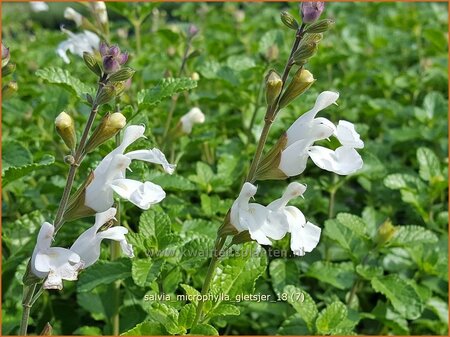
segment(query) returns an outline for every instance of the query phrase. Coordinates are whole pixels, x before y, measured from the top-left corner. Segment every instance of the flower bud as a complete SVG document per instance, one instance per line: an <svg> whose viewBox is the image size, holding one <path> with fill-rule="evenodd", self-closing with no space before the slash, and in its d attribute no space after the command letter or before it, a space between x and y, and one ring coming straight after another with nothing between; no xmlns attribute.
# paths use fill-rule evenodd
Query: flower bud
<svg viewBox="0 0 450 337"><path fill-rule="evenodd" d="M2 69L2 77L5 77L11 74L15 71L16 67L16 64L10 63L9 63L4 67Z"/></svg>
<svg viewBox="0 0 450 337"><path fill-rule="evenodd" d="M305 34L300 44L300 46L302 46L308 43L314 43L318 44L323 38L323 34L321 33L307 33L309 34Z"/></svg>
<svg viewBox="0 0 450 337"><path fill-rule="evenodd" d="M301 65L305 64L309 58L310 58L316 54L318 48L318 44L313 42L307 42L309 43L301 44L299 47L293 55L293 59L296 64Z"/></svg>
<svg viewBox="0 0 450 337"><path fill-rule="evenodd" d="M9 48L5 47L5 46L2 42L1 46L2 58L2 68L6 66L8 63L10 59L10 52Z"/></svg>
<svg viewBox="0 0 450 337"><path fill-rule="evenodd" d="M396 229L392 224L392 223L389 219L379 226L378 231L376 236L376 240L378 244L378 245L382 245L389 241L392 238L396 231Z"/></svg>
<svg viewBox="0 0 450 337"><path fill-rule="evenodd" d="M2 87L2 99L6 99L11 97L17 92L18 88L17 82L15 81L11 81Z"/></svg>
<svg viewBox="0 0 450 337"><path fill-rule="evenodd" d="M201 124L205 122L205 116L201 110L197 107L193 107L189 112L182 116L180 120L181 128L181 129L184 134L188 134L191 133L194 124Z"/></svg>
<svg viewBox="0 0 450 337"><path fill-rule="evenodd" d="M114 86L110 84L103 87L100 91L100 92L95 101L95 105L99 105L104 104L108 102L116 96L116 91Z"/></svg>
<svg viewBox="0 0 450 337"><path fill-rule="evenodd" d="M68 155L64 157L64 161L66 164L73 165L75 163L75 159L72 155Z"/></svg>
<svg viewBox="0 0 450 337"><path fill-rule="evenodd" d="M306 29L306 33L322 33L327 31L334 25L335 21L331 19L326 19L314 23L307 27L309 28Z"/></svg>
<svg viewBox="0 0 450 337"><path fill-rule="evenodd" d="M270 70L270 71L266 77L266 101L269 106L270 106L275 102L281 91L283 83L281 78L274 70Z"/></svg>
<svg viewBox="0 0 450 337"><path fill-rule="evenodd" d="M195 81L199 81L200 80L200 76L197 72L193 72L191 75L191 79Z"/></svg>
<svg viewBox="0 0 450 337"><path fill-rule="evenodd" d="M76 145L76 138L75 127L73 118L64 111L59 114L55 120L55 127L57 132L60 136L69 149L74 150Z"/></svg>
<svg viewBox="0 0 450 337"><path fill-rule="evenodd" d="M188 37L192 38L196 35L198 34L199 30L197 26L193 24L190 24L187 31Z"/></svg>
<svg viewBox="0 0 450 337"><path fill-rule="evenodd" d="M103 24L103 25L108 23L108 18L107 11L106 7L105 2L100 1L96 1L91 4L95 14L96 14L100 23Z"/></svg>
<svg viewBox="0 0 450 337"><path fill-rule="evenodd" d="M71 7L67 7L64 12L64 17L65 19L74 21L77 27L81 26L83 22L83 16L72 8Z"/></svg>
<svg viewBox="0 0 450 337"><path fill-rule="evenodd" d="M113 82L112 85L114 89L115 95L117 97L121 96L127 87L126 82Z"/></svg>
<svg viewBox="0 0 450 337"><path fill-rule="evenodd" d="M100 66L97 60L94 56L93 54L87 52L83 52L83 58L85 62L85 63L90 70L97 75L100 76L102 75L102 71Z"/></svg>
<svg viewBox="0 0 450 337"><path fill-rule="evenodd" d="M297 21L291 14L286 11L282 11L280 15L281 16L281 20L287 27L291 29L296 30L299 28L299 25Z"/></svg>
<svg viewBox="0 0 450 337"><path fill-rule="evenodd" d="M286 106L296 98L307 90L315 81L314 77L308 70L300 68L296 73L292 79L289 85L285 91L279 102L279 107L280 109Z"/></svg>
<svg viewBox="0 0 450 337"><path fill-rule="evenodd" d="M125 81L129 79L133 76L135 72L136 71L129 67L125 67L110 75L109 80L112 82L118 82Z"/></svg>
<svg viewBox="0 0 450 337"><path fill-rule="evenodd" d="M113 46L109 47L103 41L100 45L100 52L103 59L103 66L105 73L110 74L115 72L119 70L128 60L128 53L121 53L119 46Z"/></svg>
<svg viewBox="0 0 450 337"><path fill-rule="evenodd" d="M126 124L126 118L121 112L117 112L112 114L108 113L104 116L97 127L93 132L85 147L85 153L90 153L99 146L116 135Z"/></svg>
<svg viewBox="0 0 450 337"><path fill-rule="evenodd" d="M305 24L312 23L316 21L317 21L323 11L325 6L325 2L316 1L312 1L310 2L302 2L300 5L300 10L303 23L307 23Z"/></svg>

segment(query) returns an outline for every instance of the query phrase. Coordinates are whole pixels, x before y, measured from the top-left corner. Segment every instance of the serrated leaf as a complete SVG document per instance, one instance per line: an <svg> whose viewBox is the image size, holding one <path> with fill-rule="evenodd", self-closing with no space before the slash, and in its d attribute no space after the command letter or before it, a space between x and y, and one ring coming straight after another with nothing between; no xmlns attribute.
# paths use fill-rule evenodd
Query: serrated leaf
<svg viewBox="0 0 450 337"><path fill-rule="evenodd" d="M156 322L144 321L133 328L121 334L121 336L157 336L166 335L167 333L163 326L159 323Z"/></svg>
<svg viewBox="0 0 450 337"><path fill-rule="evenodd" d="M33 160L32 156L29 150L25 146L20 143L16 141L4 141L2 144L3 151L2 152L2 173L10 167L16 167L25 166L31 164Z"/></svg>
<svg viewBox="0 0 450 337"><path fill-rule="evenodd" d="M423 184L418 177L412 175L406 174L397 173L395 174L391 174L387 176L384 180L384 182L385 186L391 189L397 190L398 189L402 189L417 190L419 186L421 183Z"/></svg>
<svg viewBox="0 0 450 337"><path fill-rule="evenodd" d="M71 92L81 98L83 98L84 94L88 93L92 95L95 91L90 87L81 82L78 78L72 76L67 70L61 68L51 67L48 68L40 69L36 71L36 76L37 76L49 82L49 83L58 85Z"/></svg>
<svg viewBox="0 0 450 337"><path fill-rule="evenodd" d="M145 259L134 259L132 263L132 277L135 284L141 287L145 287L150 286L153 281L157 278L161 271L162 265L164 264L164 260L160 259L152 259L149 258Z"/></svg>
<svg viewBox="0 0 450 337"><path fill-rule="evenodd" d="M417 150L417 158L419 165L419 174L422 179L426 181L431 181L434 177L438 177L442 176L439 159L433 151L424 147L422 147Z"/></svg>
<svg viewBox="0 0 450 337"><path fill-rule="evenodd" d="M353 264L349 262L337 263L332 263L324 261L317 261L312 263L308 270L306 274L307 276L315 278L325 283L330 284L335 287L342 290L350 288L354 282L355 276L353 268Z"/></svg>
<svg viewBox="0 0 450 337"><path fill-rule="evenodd" d="M284 288L283 293L287 296L287 300L289 304L291 304L300 316L300 317L305 323L310 333L314 332L314 323L318 314L318 310L316 304L312 298L308 293L297 287L289 285ZM299 299L303 299L302 301Z"/></svg>
<svg viewBox="0 0 450 337"><path fill-rule="evenodd" d="M198 290L189 285L185 284L180 284L180 286L184 289L186 294L186 295L192 300L190 301L196 305L198 304L198 300L197 300L201 294Z"/></svg>
<svg viewBox="0 0 450 337"><path fill-rule="evenodd" d="M431 231L419 226L412 225L408 226L397 226L394 234L389 243L390 246L408 246L412 248L419 244L429 244L436 243L438 240L437 236Z"/></svg>
<svg viewBox="0 0 450 337"><path fill-rule="evenodd" d="M52 164L55 162L55 158L50 155L44 155L42 159L39 162L26 165L17 167L10 166L7 170L5 170L2 176L2 186L4 187L8 184L25 176L39 169L43 168Z"/></svg>
<svg viewBox="0 0 450 337"><path fill-rule="evenodd" d="M218 336L219 334L217 330L212 326L208 324L200 324L198 325L197 325L191 329L189 335L194 335L213 336Z"/></svg>
<svg viewBox="0 0 450 337"><path fill-rule="evenodd" d="M299 277L299 271L297 266L293 260L275 259L270 263L269 270L272 282L272 285L276 294L279 295L282 293L285 286L290 284L293 285L298 283Z"/></svg>
<svg viewBox="0 0 450 337"><path fill-rule="evenodd" d="M311 333L302 317L303 316L299 313L294 313L296 314L292 315L285 320L280 327L277 332L278 335L286 335L291 336L295 335L299 336L310 335Z"/></svg>
<svg viewBox="0 0 450 337"><path fill-rule="evenodd" d="M165 213L156 211L151 209L141 214L139 225L139 233L143 235L157 250L162 250L175 243L179 240L179 237L172 234L171 231L171 222L169 217Z"/></svg>
<svg viewBox="0 0 450 337"><path fill-rule="evenodd" d="M166 191L194 191L196 188L194 184L186 178L182 176L178 175L172 175L162 174L151 179L152 182L159 185Z"/></svg>
<svg viewBox="0 0 450 337"><path fill-rule="evenodd" d="M180 265L185 269L196 268L200 267L206 261L211 257L214 247L214 241L210 239L206 238L195 238L185 244L182 248L182 253Z"/></svg>
<svg viewBox="0 0 450 337"><path fill-rule="evenodd" d="M375 291L381 293L386 296L393 306L395 310L407 319L416 319L420 316L423 309L423 304L419 296L411 285L410 285L404 280L395 275L390 275L372 279L371 284Z"/></svg>
<svg viewBox="0 0 450 337"><path fill-rule="evenodd" d="M178 320L178 325L186 330L191 328L195 318L196 314L196 307L195 305L191 303L191 304L184 305L182 309L180 310Z"/></svg>
<svg viewBox="0 0 450 337"><path fill-rule="evenodd" d="M144 89L139 92L137 97L139 106L151 106L159 104L164 98L169 97L181 92L192 89L197 87L197 82L189 78L164 78L154 87L150 89Z"/></svg>
<svg viewBox="0 0 450 337"><path fill-rule="evenodd" d="M96 287L101 284L108 284L120 279L123 280L130 276L131 276L131 263L130 259L124 259L126 258L113 261L99 261L81 273L77 285L78 292L86 292L90 291Z"/></svg>
<svg viewBox="0 0 450 337"><path fill-rule="evenodd" d="M377 266L361 265L357 265L355 269L357 273L365 279L370 280L376 277L379 277L383 275L383 268Z"/></svg>
<svg viewBox="0 0 450 337"><path fill-rule="evenodd" d="M232 304L221 303L221 304L208 314L209 319L210 318L218 316L227 316L232 315L237 316L241 313L238 307Z"/></svg>
<svg viewBox="0 0 450 337"><path fill-rule="evenodd" d="M316 322L317 334L322 335L344 335L353 334L353 329L357 322L357 321L348 319L348 312L347 308L343 303L339 302L333 302L320 312L317 318Z"/></svg>
<svg viewBox="0 0 450 337"><path fill-rule="evenodd" d="M337 220L346 227L350 229L354 233L361 237L366 238L367 236L367 226L363 220L363 219L355 215L347 213L339 213L337 216Z"/></svg>
<svg viewBox="0 0 450 337"><path fill-rule="evenodd" d="M148 312L149 316L149 321L156 322L162 324L169 333L173 335L176 334L181 334L185 332L184 329L178 326L178 320L179 314L177 310L173 307L169 305L162 303L153 303L151 307Z"/></svg>

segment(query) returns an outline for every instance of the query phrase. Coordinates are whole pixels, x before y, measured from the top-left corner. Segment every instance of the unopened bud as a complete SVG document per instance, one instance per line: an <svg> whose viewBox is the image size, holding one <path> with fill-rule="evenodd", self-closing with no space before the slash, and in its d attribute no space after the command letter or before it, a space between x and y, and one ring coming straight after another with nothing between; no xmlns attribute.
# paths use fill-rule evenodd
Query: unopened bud
<svg viewBox="0 0 450 337"><path fill-rule="evenodd" d="M64 161L66 164L73 165L75 163L75 159L72 155L68 155L64 157Z"/></svg>
<svg viewBox="0 0 450 337"><path fill-rule="evenodd" d="M293 59L295 63L300 65L305 64L307 60L316 54L318 48L318 44L313 42L309 42L304 44L300 46L294 54Z"/></svg>
<svg viewBox="0 0 450 337"><path fill-rule="evenodd" d="M305 45L303 44L312 43L310 42L318 44L323 38L323 34L321 33L307 33L309 34L305 34L300 44L300 46L301 46Z"/></svg>
<svg viewBox="0 0 450 337"><path fill-rule="evenodd" d="M266 77L266 101L268 105L269 106L270 106L275 102L281 91L283 83L281 77L273 70L271 70Z"/></svg>
<svg viewBox="0 0 450 337"><path fill-rule="evenodd" d="M118 82L125 81L129 79L133 76L135 72L136 71L129 67L125 67L110 75L109 80L112 82Z"/></svg>
<svg viewBox="0 0 450 337"><path fill-rule="evenodd" d="M83 22L83 16L72 8L71 7L67 7L64 12L64 17L65 19L74 21L77 27L81 26Z"/></svg>
<svg viewBox="0 0 450 337"><path fill-rule="evenodd" d="M10 63L9 63L3 68L2 69L2 77L5 77L11 74L15 71L16 67L16 64Z"/></svg>
<svg viewBox="0 0 450 337"><path fill-rule="evenodd" d="M389 241L392 238L396 231L396 229L392 224L392 223L389 219L379 226L377 234L376 239L379 245L382 245Z"/></svg>
<svg viewBox="0 0 450 337"><path fill-rule="evenodd" d="M47 322L44 327L40 334L42 336L51 336L53 331L53 329L51 325Z"/></svg>
<svg viewBox="0 0 450 337"><path fill-rule="evenodd" d="M300 5L300 11L303 23L312 23L318 20L323 11L325 6L325 2L314 1L310 1L312 2L302 2Z"/></svg>
<svg viewBox="0 0 450 337"><path fill-rule="evenodd" d="M114 82L112 84L114 88L115 95L118 97L122 95L126 88L126 86L125 82Z"/></svg>
<svg viewBox="0 0 450 337"><path fill-rule="evenodd" d="M106 7L105 2L100 1L96 1L92 3L92 7L99 20L101 24L107 24L108 22L108 16Z"/></svg>
<svg viewBox="0 0 450 337"><path fill-rule="evenodd" d="M85 52L83 54L83 58L85 62L85 63L90 70L97 75L100 76L102 75L102 71L100 66L96 58L91 53Z"/></svg>
<svg viewBox="0 0 450 337"><path fill-rule="evenodd" d="M192 38L193 37L198 34L199 30L197 26L193 24L190 24L187 31L188 35L188 37Z"/></svg>
<svg viewBox="0 0 450 337"><path fill-rule="evenodd" d="M119 112L111 114L109 113L104 116L97 127L93 132L85 147L85 152L90 153L99 146L116 135L126 124L126 119L124 115Z"/></svg>
<svg viewBox="0 0 450 337"><path fill-rule="evenodd" d="M314 77L308 70L304 69L299 69L294 76L291 81L280 100L279 104L279 108L283 108L308 89L315 81Z"/></svg>
<svg viewBox="0 0 450 337"><path fill-rule="evenodd" d="M116 92L114 86L112 85L107 85L102 88L94 103L97 105L99 105L104 104L108 102L116 96Z"/></svg>
<svg viewBox="0 0 450 337"><path fill-rule="evenodd" d="M284 11L280 13L281 19L281 20L287 27L291 29L296 30L299 28L299 25L296 19L289 13L285 11Z"/></svg>
<svg viewBox="0 0 450 337"><path fill-rule="evenodd" d="M10 52L9 48L7 48L2 42L1 46L2 58L2 68L6 66L8 63L10 59Z"/></svg>
<svg viewBox="0 0 450 337"><path fill-rule="evenodd" d="M2 99L6 99L11 97L17 92L18 88L17 82L13 81L11 81L2 87Z"/></svg>
<svg viewBox="0 0 450 337"><path fill-rule="evenodd" d="M200 76L197 72L193 72L191 75L191 79L195 81L199 81L200 77Z"/></svg>
<svg viewBox="0 0 450 337"><path fill-rule="evenodd" d="M309 26L308 27L306 30L307 33L322 33L327 31L334 25L335 21L331 19L326 19L314 23Z"/></svg>
<svg viewBox="0 0 450 337"><path fill-rule="evenodd" d="M55 120L55 127L57 132L60 136L69 149L74 150L76 145L76 137L74 121L70 115L63 111L59 114Z"/></svg>

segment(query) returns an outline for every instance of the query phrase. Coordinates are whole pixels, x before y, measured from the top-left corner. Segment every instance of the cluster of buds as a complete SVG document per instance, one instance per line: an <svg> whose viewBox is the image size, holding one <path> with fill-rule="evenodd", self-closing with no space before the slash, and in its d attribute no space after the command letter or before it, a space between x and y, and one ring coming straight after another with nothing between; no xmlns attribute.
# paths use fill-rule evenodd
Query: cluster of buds
<svg viewBox="0 0 450 337"><path fill-rule="evenodd" d="M12 74L15 70L16 69L16 65L10 62L10 51L2 42L1 46L2 62L2 78ZM12 96L16 93L18 89L17 82L15 81L10 81L4 85L2 89L2 99L6 99Z"/></svg>
<svg viewBox="0 0 450 337"><path fill-rule="evenodd" d="M102 57L102 61L104 72L107 74L111 74L116 72L120 70L122 65L124 65L128 60L128 53L126 52L122 53L118 46L109 46L104 42L100 44L100 53Z"/></svg>

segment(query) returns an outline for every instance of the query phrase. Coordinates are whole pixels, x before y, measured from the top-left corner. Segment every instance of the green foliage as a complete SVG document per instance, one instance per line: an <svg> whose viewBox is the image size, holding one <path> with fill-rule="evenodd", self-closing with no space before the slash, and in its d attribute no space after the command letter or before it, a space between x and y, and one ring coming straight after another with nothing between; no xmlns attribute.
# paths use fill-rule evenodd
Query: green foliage
<svg viewBox="0 0 450 337"><path fill-rule="evenodd" d="M111 41L130 53L128 65L136 71L131 84L118 99L101 108L93 127L105 113L120 109L129 124L146 124L145 138L129 150L158 147L177 166L174 175L168 175L156 166L134 161L126 178L153 182L165 189L166 199L145 212L127 202L120 202L120 224L128 228L127 241L133 245L135 258L112 258L108 240L103 241L100 260L80 273L78 282L65 282L63 291L45 291L32 308L29 334L38 335L49 321L55 335L113 335L117 315L121 335L448 335L448 126L447 3L327 3L322 18L334 18L336 25L325 34L316 56L305 66L317 80L308 91L280 112L270 131L267 146L272 146L297 117L310 108L321 90L339 91L339 106L332 106L318 114L336 123L341 119L354 122L366 146L360 152L365 163L361 171L345 177L320 170L309 161L305 172L294 180L309 185L304 198L290 202L301 210L308 220L322 228L322 236L316 249L303 257L275 254L289 252L289 235L267 248L252 242L229 246L218 262L198 323L194 323L217 231L242 186L262 128L265 110L264 77L271 68L281 73L296 33L281 24L278 14L285 9L299 20L297 3L107 3ZM42 222L53 221L65 184L68 167L63 158L70 153L54 131L54 119L62 110L74 117L78 139L89 112L85 94L93 94L98 80L86 67L81 57L69 52L70 64L65 64L54 50L66 38L58 28L62 23L76 34L82 30L62 20L66 3L50 3L50 12L30 13L28 2L2 4L2 39L10 49L16 69L7 79L18 82L18 92L2 103L2 334L17 335L21 312L22 280ZM92 225L93 217L66 223L56 237L54 246L69 247L83 230ZM82 184L87 175L115 145L112 139L87 156L76 174L74 190ZM190 134L177 135L180 117L196 105L205 113L205 124L196 124ZM258 181L257 203L267 204L279 196L287 183L280 181ZM187 60L180 71L186 44L186 31L191 22L200 29L192 41ZM88 7L73 3L69 5L91 18ZM265 300L241 299L246 295L266 296ZM334 137L327 147L338 147Z"/></svg>

